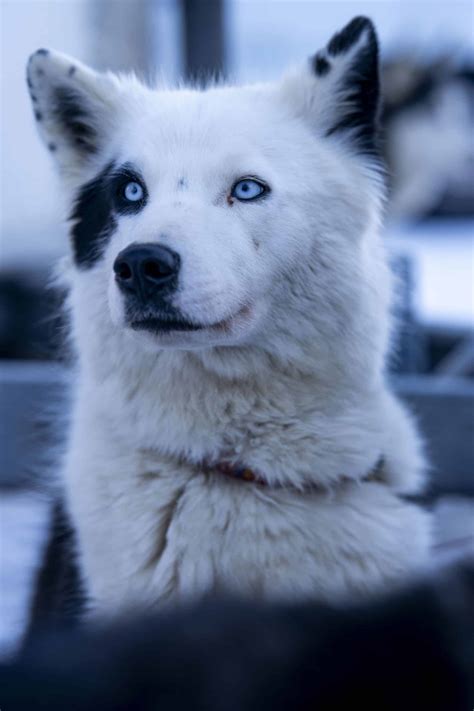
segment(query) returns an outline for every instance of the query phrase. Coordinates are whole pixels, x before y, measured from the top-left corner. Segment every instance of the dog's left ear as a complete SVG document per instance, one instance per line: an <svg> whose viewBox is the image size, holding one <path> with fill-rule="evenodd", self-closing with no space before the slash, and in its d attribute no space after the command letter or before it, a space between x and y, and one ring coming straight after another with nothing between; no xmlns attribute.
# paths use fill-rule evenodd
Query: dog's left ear
<svg viewBox="0 0 474 711"><path fill-rule="evenodd" d="M296 111L312 124L317 132L326 136L338 136L347 141L357 150L364 153L377 153L379 104L380 100L378 43L374 25L367 17L356 17L329 41L326 47L312 56L303 71L292 72L283 79L283 94Z"/></svg>

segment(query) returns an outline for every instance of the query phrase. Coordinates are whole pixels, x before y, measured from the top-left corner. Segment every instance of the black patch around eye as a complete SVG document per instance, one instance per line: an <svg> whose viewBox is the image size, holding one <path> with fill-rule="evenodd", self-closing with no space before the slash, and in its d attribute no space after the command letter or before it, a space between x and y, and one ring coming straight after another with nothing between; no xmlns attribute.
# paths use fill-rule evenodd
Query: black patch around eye
<svg viewBox="0 0 474 711"><path fill-rule="evenodd" d="M62 127L65 134L73 145L86 153L95 153L97 149L98 138L97 133L92 123L90 115L79 94L70 88L64 87L57 87L54 91L54 113L56 118Z"/></svg>
<svg viewBox="0 0 474 711"><path fill-rule="evenodd" d="M70 218L73 222L71 230L71 238L75 263L82 269L90 268L100 259L107 243L116 226L113 199L111 188L111 176L114 164L110 163L92 180L81 187L77 194L73 210Z"/></svg>
<svg viewBox="0 0 474 711"><path fill-rule="evenodd" d="M144 182L139 173L130 163L117 167L112 161L93 179L81 187L78 191L70 218L73 223L71 230L71 238L75 263L79 268L86 269L91 268L102 256L106 246L117 225L117 219L120 215L135 214L141 210L146 203L148 196ZM143 190L143 198L135 202L127 201L122 197L125 186L130 181L139 183Z"/></svg>

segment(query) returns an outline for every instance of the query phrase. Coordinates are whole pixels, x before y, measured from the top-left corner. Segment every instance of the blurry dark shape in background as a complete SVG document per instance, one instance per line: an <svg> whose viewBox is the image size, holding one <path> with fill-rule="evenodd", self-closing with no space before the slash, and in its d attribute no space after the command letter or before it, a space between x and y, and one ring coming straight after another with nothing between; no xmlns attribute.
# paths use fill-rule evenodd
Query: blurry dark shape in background
<svg viewBox="0 0 474 711"><path fill-rule="evenodd" d="M0 272L0 358L12 360L61 360L64 354L64 315L61 307L64 295L60 291L49 287L50 275L46 270L27 269L23 270L10 270Z"/></svg>
<svg viewBox="0 0 474 711"><path fill-rule="evenodd" d="M183 0L184 40L184 50L185 58L184 73L186 77L192 80L201 78L205 79L209 77L223 75L225 68L224 20L224 9L222 0L206 0L206 2L197 2L193 0Z"/></svg>
<svg viewBox="0 0 474 711"><path fill-rule="evenodd" d="M147 78L154 75L153 51L156 39L153 33L156 25L153 20L154 12L159 4L150 0L135 0L131 2L118 2L114 0L101 0L91 4L93 33L94 53L97 58L96 65L101 68L112 68L116 71L128 71L132 68L138 75ZM204 79L210 76L223 75L225 71L224 8L225 0L176 0L176 8L168 7L168 11L178 12L179 16L181 40L180 47L182 74L187 80ZM163 6L174 4L169 2L162 3Z"/></svg>
<svg viewBox="0 0 474 711"><path fill-rule="evenodd" d="M390 191L389 212L393 218L474 217L474 64L457 62L446 56L428 61L419 59L409 54L401 54L382 65L384 149L388 170Z"/></svg>

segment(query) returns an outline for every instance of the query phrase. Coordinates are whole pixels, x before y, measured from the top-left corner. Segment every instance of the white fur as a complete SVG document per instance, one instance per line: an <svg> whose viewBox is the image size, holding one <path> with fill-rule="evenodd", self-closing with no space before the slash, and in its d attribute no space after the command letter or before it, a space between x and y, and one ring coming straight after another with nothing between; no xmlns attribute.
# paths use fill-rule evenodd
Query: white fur
<svg viewBox="0 0 474 711"><path fill-rule="evenodd" d="M147 184L151 200L141 214L121 218L102 258L89 270L68 267L73 337L78 353L77 389L64 477L68 505L78 533L81 563L92 602L103 613L139 602L153 604L222 589L258 596L311 597L329 599L360 594L396 584L426 564L429 545L429 522L425 513L398 495L419 490L424 464L417 432L409 416L387 388L384 365L389 336L390 276L379 234L382 189L372 162L352 151L350 138L323 136L337 107L331 85L334 75L317 79L307 66L273 85L152 91L131 79L96 74L61 55L34 56L29 69L41 108L48 112L48 87L59 79L74 83L94 108L103 139L100 154L86 160L75 155L49 114L39 128L58 143L57 157L69 198L111 159L138 164ZM122 298L113 279L112 264L119 251L133 242L162 242L182 254L182 285L173 302L192 320L209 326L203 331L162 336L133 332L125 326ZM265 475L268 487L202 473L200 461L225 454ZM272 187L271 196L254 205L227 201L231 182L246 174L260 174ZM382 454L385 463L382 482L362 482ZM309 490L312 483L327 487L327 494ZM73 77L63 79L71 63L77 67ZM184 175L188 189L179 191L176 184ZM336 71L344 72L342 57Z"/></svg>

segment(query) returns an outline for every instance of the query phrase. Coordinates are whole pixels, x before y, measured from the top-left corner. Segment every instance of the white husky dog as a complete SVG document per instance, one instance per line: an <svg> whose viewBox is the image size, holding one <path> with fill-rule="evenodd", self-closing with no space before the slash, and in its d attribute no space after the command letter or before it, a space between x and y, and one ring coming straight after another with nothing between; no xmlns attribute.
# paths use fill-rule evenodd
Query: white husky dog
<svg viewBox="0 0 474 711"><path fill-rule="evenodd" d="M70 205L72 258L68 271L72 333L78 356L77 388L64 474L66 503L77 535L81 570L92 605L99 611L114 611L136 603L162 603L222 590L259 597L345 599L398 583L427 562L430 524L425 513L405 498L422 485L424 462L414 424L387 386L384 367L389 336L390 276L379 232L383 186L376 154L379 95L377 39L371 21L357 17L305 64L273 84L154 90L131 78L98 73L59 53L40 49L29 59L28 80L38 127L57 164Z"/></svg>

